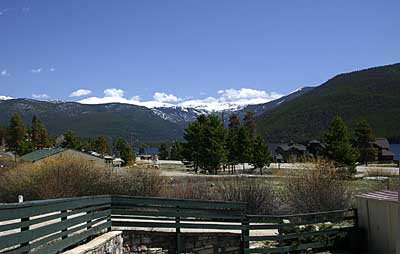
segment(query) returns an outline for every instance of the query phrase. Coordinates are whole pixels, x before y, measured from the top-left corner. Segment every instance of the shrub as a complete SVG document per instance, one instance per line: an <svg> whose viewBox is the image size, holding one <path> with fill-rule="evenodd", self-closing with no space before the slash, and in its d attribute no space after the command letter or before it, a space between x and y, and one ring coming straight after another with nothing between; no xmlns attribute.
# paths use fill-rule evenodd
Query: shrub
<svg viewBox="0 0 400 254"><path fill-rule="evenodd" d="M273 189L273 182L262 179L256 179L240 177L234 177L236 178L221 182L216 185L216 193L218 193L219 199L224 201L245 202L247 203L246 209L246 213L251 214L273 214L277 213L278 205L278 200Z"/></svg>
<svg viewBox="0 0 400 254"><path fill-rule="evenodd" d="M342 175L338 174L332 162L320 161L314 167L301 170L295 170L284 180L282 198L288 207L290 213L301 213L322 211L348 208L350 197L347 189L341 180Z"/></svg>
<svg viewBox="0 0 400 254"><path fill-rule="evenodd" d="M0 202L15 202L18 195L23 195L26 200L57 198L71 197L93 195L105 195L109 194L122 195L152 196L157 195L163 187L163 178L157 169L120 169L116 172L109 167L99 165L83 159L78 156L64 156L52 159L36 164L22 164L15 168L10 169L6 171L0 181Z"/></svg>

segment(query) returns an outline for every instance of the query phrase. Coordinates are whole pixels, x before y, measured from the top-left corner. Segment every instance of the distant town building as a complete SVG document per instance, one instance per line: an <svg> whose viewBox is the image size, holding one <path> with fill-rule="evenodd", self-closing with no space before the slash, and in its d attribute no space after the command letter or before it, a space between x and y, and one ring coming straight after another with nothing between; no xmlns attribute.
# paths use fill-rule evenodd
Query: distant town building
<svg viewBox="0 0 400 254"><path fill-rule="evenodd" d="M315 158L319 158L319 157L323 156L324 151L325 149L325 145L319 141L317 140L312 140L308 142L307 147L307 148L309 155Z"/></svg>
<svg viewBox="0 0 400 254"><path fill-rule="evenodd" d="M391 151L388 149L390 149L390 145L387 139L385 138L377 138L373 143L373 147L377 149L377 155L376 160L379 161L393 161L394 159L395 154Z"/></svg>
<svg viewBox="0 0 400 254"><path fill-rule="evenodd" d="M308 155L307 149L305 145L294 143L290 143L286 144L281 144L277 146L276 151L276 158L280 158L281 159L285 162L296 162L307 157Z"/></svg>

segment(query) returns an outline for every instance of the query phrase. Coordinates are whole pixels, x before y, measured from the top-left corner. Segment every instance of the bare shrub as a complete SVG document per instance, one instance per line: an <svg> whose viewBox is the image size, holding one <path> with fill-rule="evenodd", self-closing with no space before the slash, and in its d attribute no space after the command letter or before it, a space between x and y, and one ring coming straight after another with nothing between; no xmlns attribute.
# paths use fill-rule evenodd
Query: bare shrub
<svg viewBox="0 0 400 254"><path fill-rule="evenodd" d="M107 187L109 194L114 194L136 196L158 196L163 188L165 178L161 176L159 169L151 168L128 168L121 170L119 173L118 171L111 174L109 181L106 181L105 185Z"/></svg>
<svg viewBox="0 0 400 254"><path fill-rule="evenodd" d="M277 212L278 204L278 200L276 197L273 187L274 187L272 182L264 179L257 179L241 177L236 177L233 179L227 180L219 183L216 187L216 192L214 192L218 194L220 200L229 201L239 202L243 202L247 203L246 209L246 213L251 214L273 214Z"/></svg>
<svg viewBox="0 0 400 254"><path fill-rule="evenodd" d="M288 212L299 213L313 212L340 209L344 209L349 207L350 196L346 187L341 180L342 175L338 174L333 164L325 161L320 161L313 168L293 170L291 174L286 179L283 185L282 198L289 210Z"/></svg>

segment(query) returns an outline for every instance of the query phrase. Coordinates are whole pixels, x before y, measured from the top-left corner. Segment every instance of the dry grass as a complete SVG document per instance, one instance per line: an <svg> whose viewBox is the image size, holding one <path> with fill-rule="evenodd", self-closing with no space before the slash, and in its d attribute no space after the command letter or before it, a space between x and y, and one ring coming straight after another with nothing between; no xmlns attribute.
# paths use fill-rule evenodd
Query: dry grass
<svg viewBox="0 0 400 254"><path fill-rule="evenodd" d="M93 195L119 194L124 195L153 196L157 196L163 187L163 177L160 176L159 170L153 169L144 170L142 169L130 169L119 172L115 172L110 168L106 166L101 166L75 156L67 156L54 159L50 159L38 164L22 164L17 167L7 170L0 179L0 202L15 202L18 195L22 195L28 200L71 197Z"/></svg>

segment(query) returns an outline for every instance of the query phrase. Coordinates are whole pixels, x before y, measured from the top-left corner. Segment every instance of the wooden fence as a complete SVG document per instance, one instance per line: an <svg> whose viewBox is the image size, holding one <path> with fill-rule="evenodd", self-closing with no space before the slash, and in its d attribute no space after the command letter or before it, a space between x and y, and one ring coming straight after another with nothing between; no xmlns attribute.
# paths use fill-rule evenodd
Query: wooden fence
<svg viewBox="0 0 400 254"><path fill-rule="evenodd" d="M332 246L335 241L334 236L354 228L356 224L356 216L354 210L349 210L282 216L258 216L245 214L246 203L172 199L135 197L123 196L96 196L88 197L36 201L17 204L0 204L0 253L37 253L44 254L59 253L112 228L126 230L132 230L142 228L171 228L176 232L176 245L177 253L184 252L184 238L183 229L199 229L207 231L222 230L242 234L243 253L286 253L290 251ZM320 225L329 222L342 225L339 227L318 230L314 229L300 232L290 232L286 229L296 229L300 226ZM283 246L292 238L308 242ZM269 245L250 248L253 243L270 241ZM274 230L277 234L261 234L266 230ZM262 231L255 235L251 233Z"/></svg>

